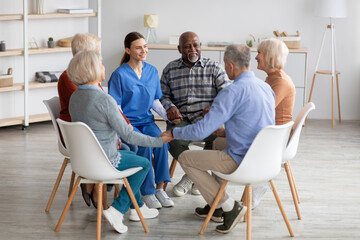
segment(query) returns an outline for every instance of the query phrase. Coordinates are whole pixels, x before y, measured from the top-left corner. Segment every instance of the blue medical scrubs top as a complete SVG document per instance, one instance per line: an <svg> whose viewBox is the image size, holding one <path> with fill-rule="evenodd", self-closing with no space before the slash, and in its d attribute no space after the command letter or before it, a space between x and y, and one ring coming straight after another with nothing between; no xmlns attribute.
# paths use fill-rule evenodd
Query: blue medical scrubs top
<svg viewBox="0 0 360 240"><path fill-rule="evenodd" d="M124 63L113 72L108 83L108 93L116 100L118 105L122 108L124 114L130 121L133 126L140 126L155 120L150 110L152 108L153 100L162 98L162 93L157 69L151 65L145 62L143 62L142 74L140 79L132 68L126 63Z"/></svg>

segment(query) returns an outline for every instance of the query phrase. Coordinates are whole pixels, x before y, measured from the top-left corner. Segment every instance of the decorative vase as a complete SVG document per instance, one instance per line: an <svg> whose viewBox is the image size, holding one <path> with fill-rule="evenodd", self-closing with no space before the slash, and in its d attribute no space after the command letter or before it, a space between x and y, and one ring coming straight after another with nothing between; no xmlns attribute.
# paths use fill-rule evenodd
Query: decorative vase
<svg viewBox="0 0 360 240"><path fill-rule="evenodd" d="M39 14L44 14L44 0L36 0L36 13Z"/></svg>
<svg viewBox="0 0 360 240"><path fill-rule="evenodd" d="M48 48L54 48L55 46L55 41L50 41L46 42L48 43Z"/></svg>

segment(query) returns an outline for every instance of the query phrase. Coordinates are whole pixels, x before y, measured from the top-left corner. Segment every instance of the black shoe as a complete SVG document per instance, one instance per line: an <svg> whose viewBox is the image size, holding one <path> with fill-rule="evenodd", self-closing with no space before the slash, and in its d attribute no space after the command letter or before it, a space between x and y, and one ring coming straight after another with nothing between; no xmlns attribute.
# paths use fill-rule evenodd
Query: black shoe
<svg viewBox="0 0 360 240"><path fill-rule="evenodd" d="M235 201L233 209L229 212L223 212L224 221L223 225L219 225L216 227L216 231L223 233L227 233L231 231L241 219L245 214L247 210L247 207L241 205L239 202Z"/></svg>
<svg viewBox="0 0 360 240"><path fill-rule="evenodd" d="M82 184L84 183L80 184L80 187L82 192L82 196L84 200L88 207L89 205L89 208L91 204L90 201L90 195L87 191L86 186L86 184Z"/></svg>
<svg viewBox="0 0 360 240"><path fill-rule="evenodd" d="M196 208L195 210L195 214L200 217L202 218L206 218L210 210L210 206L208 205L207 205L203 208ZM223 221L223 215L222 217L223 212L222 208L217 208L219 209L215 209L215 210L212 217L210 218L215 222L222 223Z"/></svg>

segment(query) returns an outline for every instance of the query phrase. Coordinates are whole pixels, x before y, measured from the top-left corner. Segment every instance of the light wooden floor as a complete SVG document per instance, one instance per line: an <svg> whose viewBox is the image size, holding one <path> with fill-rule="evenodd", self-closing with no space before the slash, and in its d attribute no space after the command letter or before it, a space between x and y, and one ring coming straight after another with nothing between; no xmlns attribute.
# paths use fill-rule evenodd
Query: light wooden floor
<svg viewBox="0 0 360 240"><path fill-rule="evenodd" d="M302 133L300 145L296 160L291 162L301 199L302 220L297 220L284 171L277 177L275 183L295 233L295 238L289 236L273 196L269 190L260 205L253 213L252 239L360 239L360 121L346 121L332 129L330 121L320 120L309 120ZM31 125L26 131L22 131L20 126L0 128L0 177L2 184L0 190L0 239L95 239L96 227L96 211L92 207L88 208L83 201L80 192L78 192L59 233L53 231L66 201L70 172L67 168L49 214L44 210L63 158L58 152L55 134L50 122ZM129 222L126 215L125 223L130 227L126 234L117 234L103 218L102 239L245 239L245 224L241 223L231 233L224 235L214 231L216 224L211 222L203 236L198 234L203 221L194 215L194 208L205 204L201 196L193 196L189 194L182 198L174 197L175 207L161 210L157 219L147 221L151 233L145 234L140 223ZM235 199L241 198L242 188L229 185L228 190ZM179 166L176 170L174 183L181 178L183 172ZM173 184L168 185L168 194L174 196L171 191Z"/></svg>

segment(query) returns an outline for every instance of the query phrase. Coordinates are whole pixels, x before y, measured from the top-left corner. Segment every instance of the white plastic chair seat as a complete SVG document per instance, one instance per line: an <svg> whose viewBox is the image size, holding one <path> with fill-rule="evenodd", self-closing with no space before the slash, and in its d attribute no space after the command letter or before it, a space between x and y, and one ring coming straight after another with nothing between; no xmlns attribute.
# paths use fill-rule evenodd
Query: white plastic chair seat
<svg viewBox="0 0 360 240"><path fill-rule="evenodd" d="M77 180L66 204L62 214L55 229L56 232L60 230L61 225L64 219L74 197L80 183L94 183L98 185L99 192L98 196L97 217L97 239L101 239L101 225L102 207L107 208L106 204L102 200L102 192L101 194L103 184L111 183L112 184L121 184L123 183L138 214L141 222L144 228L145 232L150 232L143 217L140 210L127 179L127 177L132 175L141 170L143 168L141 167L130 168L122 171L120 171L113 167L93 132L87 125L81 122L67 122L57 119L59 125L68 150L72 159L71 164L72 169L78 176Z"/></svg>
<svg viewBox="0 0 360 240"><path fill-rule="evenodd" d="M215 174L224 180L224 181L215 199L200 231L200 234L204 233L208 223L214 212L224 191L228 181L246 186L245 194L246 192L245 203L243 203L247 208L246 220L247 222L247 239L251 239L251 205L252 185L258 184L266 182L270 182L275 197L291 237L294 235L274 185L272 179L278 175L281 169L281 163L289 136L291 128L294 122L290 122L286 124L274 126L267 126L258 133L238 168L232 174L224 174L214 171L212 172Z"/></svg>

